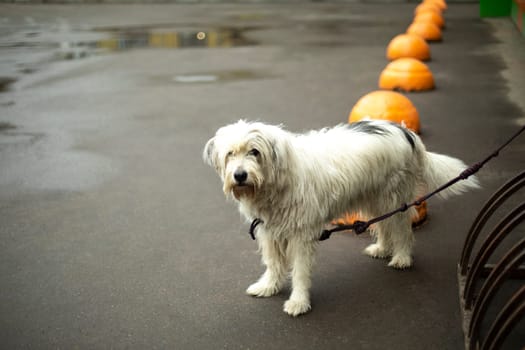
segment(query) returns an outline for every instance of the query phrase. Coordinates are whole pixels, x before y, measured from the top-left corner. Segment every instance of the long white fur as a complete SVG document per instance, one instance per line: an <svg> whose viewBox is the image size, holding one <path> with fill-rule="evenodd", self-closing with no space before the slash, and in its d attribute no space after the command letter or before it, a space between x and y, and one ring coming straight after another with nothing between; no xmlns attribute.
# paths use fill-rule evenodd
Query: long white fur
<svg viewBox="0 0 525 350"><path fill-rule="evenodd" d="M262 297L274 295L282 288L287 276L291 271L292 289L290 297L284 304L284 311L294 317L311 310L309 291L316 247L320 232L328 222L348 211L358 212L367 217L374 217L392 210L458 175L467 166L458 159L426 151L419 137L403 127L382 121L368 121L356 126L343 125L304 134L292 134L278 126L240 121L219 129L214 137L207 142L203 154L204 160L215 168L222 180L225 194L238 200L240 212L249 220L259 218L265 222L257 227L256 235L266 270L257 282L248 287L247 294ZM391 257L389 266L401 269L411 266L414 238L411 226L412 209L374 225L372 232L377 240L365 249L364 253L377 258ZM468 180L459 182L442 193L443 198L478 186L477 180L472 176ZM234 175L237 170L247 172L247 180L240 185Z"/></svg>

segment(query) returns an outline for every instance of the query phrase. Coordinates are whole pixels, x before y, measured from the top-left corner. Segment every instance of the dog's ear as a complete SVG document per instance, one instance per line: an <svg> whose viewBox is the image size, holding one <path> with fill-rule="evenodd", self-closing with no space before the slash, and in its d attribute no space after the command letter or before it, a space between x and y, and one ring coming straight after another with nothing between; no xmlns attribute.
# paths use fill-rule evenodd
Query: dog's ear
<svg viewBox="0 0 525 350"><path fill-rule="evenodd" d="M212 137L206 144L203 153L203 159L207 164L216 168L218 167L218 158L217 153L215 149L215 137Z"/></svg>
<svg viewBox="0 0 525 350"><path fill-rule="evenodd" d="M275 139L271 141L270 146L271 144L271 155L273 166L276 171L281 171L287 169L289 159L291 159L290 152L290 145L287 139L281 137Z"/></svg>
<svg viewBox="0 0 525 350"><path fill-rule="evenodd" d="M280 126L273 126L260 123L254 123L250 133L255 135L254 136L253 140L260 151L263 151L265 162L267 166L271 166L274 170L274 172L287 168L287 160L289 156L288 152L288 141L285 134L282 130Z"/></svg>
<svg viewBox="0 0 525 350"><path fill-rule="evenodd" d="M275 141L270 141L270 145L271 153L272 162L276 164L278 160L277 156L278 157L276 149L277 146Z"/></svg>

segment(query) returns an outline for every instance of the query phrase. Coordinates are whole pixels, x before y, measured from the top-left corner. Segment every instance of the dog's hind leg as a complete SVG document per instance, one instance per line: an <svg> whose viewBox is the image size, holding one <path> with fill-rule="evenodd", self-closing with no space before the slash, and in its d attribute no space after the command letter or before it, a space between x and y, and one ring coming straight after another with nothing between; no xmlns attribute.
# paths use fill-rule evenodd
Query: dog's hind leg
<svg viewBox="0 0 525 350"><path fill-rule="evenodd" d="M312 268L314 263L315 255L316 242L307 240L307 241L298 238L290 241L288 246L287 255L290 259L292 271L292 292L289 299L284 304L284 311L291 316L296 316L308 312L311 308L309 290L311 286L311 276Z"/></svg>
<svg viewBox="0 0 525 350"><path fill-rule="evenodd" d="M285 257L286 243L275 241L269 235L262 231L257 237L258 242L262 255L263 264L266 266L266 270L257 282L249 286L246 291L247 294L258 297L268 297L277 294L281 289L286 276L287 265Z"/></svg>
<svg viewBox="0 0 525 350"><path fill-rule="evenodd" d="M411 218L413 215L412 209L406 212L400 213L388 219L384 222L389 232L392 245L392 258L388 265L389 266L399 269L404 269L410 267L412 264L412 251L414 243L414 236L411 225Z"/></svg>

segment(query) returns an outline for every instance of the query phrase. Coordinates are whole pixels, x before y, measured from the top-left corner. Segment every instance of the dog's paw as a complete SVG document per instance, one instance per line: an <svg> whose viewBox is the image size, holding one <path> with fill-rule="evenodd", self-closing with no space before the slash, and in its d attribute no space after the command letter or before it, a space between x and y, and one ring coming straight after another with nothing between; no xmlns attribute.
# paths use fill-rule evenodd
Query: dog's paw
<svg viewBox="0 0 525 350"><path fill-rule="evenodd" d="M410 255L402 254L397 254L392 257L392 258L388 265L389 266L398 269L404 269L408 268L412 266L412 258Z"/></svg>
<svg viewBox="0 0 525 350"><path fill-rule="evenodd" d="M308 300L296 300L288 299L284 304L284 309L283 307L284 312L291 316L295 317L305 313L311 310L311 306Z"/></svg>
<svg viewBox="0 0 525 350"><path fill-rule="evenodd" d="M246 293L249 295L257 297L269 297L274 295L278 293L280 288L276 285L269 285L263 282L259 281L259 282L254 283L247 288Z"/></svg>
<svg viewBox="0 0 525 350"><path fill-rule="evenodd" d="M388 257L388 253L383 247L376 243L369 245L366 249L365 247L364 254L365 254L374 258L382 259Z"/></svg>

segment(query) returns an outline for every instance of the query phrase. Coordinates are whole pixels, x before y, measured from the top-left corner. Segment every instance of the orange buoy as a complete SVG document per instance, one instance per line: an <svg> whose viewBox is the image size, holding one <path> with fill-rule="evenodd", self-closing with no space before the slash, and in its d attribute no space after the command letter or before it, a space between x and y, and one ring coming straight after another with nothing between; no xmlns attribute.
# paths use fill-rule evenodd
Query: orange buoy
<svg viewBox="0 0 525 350"><path fill-rule="evenodd" d="M419 115L417 110L409 99L400 93L392 91L377 90L361 97L351 110L348 119L349 123L356 122L363 119L375 119L388 120L404 125L413 131L419 134L420 126Z"/></svg>
<svg viewBox="0 0 525 350"><path fill-rule="evenodd" d="M419 206L415 206L416 212L411 219L413 227L417 227L423 224L427 217L427 204L424 200ZM355 213L346 213L341 217L332 221L331 224L334 225L350 225L357 221L367 221L367 219L362 218L359 214Z"/></svg>
<svg viewBox="0 0 525 350"><path fill-rule="evenodd" d="M416 15L422 12L431 11L438 12L440 15L442 12L441 8L437 4L429 2L423 2L416 7L414 11L414 15Z"/></svg>
<svg viewBox="0 0 525 350"><path fill-rule="evenodd" d="M406 127L415 132L419 132L420 127L419 120L419 115L416 109L410 100L398 92L378 90L367 94L361 97L351 110L349 117L349 123L356 122L363 119L376 119L389 120L398 123L403 123ZM345 215L332 221L332 225L338 225L353 224L356 220L367 221L357 213L346 213ZM415 227L421 225L426 220L427 214L426 202L416 207L417 212L412 218L412 226Z"/></svg>
<svg viewBox="0 0 525 350"><path fill-rule="evenodd" d="M331 223L334 225L343 225L352 224L356 221L359 220L364 221L359 216L357 213L346 213L341 217L337 219L334 219Z"/></svg>
<svg viewBox="0 0 525 350"><path fill-rule="evenodd" d="M386 55L389 60L392 60L405 57L409 57L425 61L431 59L430 48L424 39L418 35L412 34L399 34L392 39L387 47Z"/></svg>
<svg viewBox="0 0 525 350"><path fill-rule="evenodd" d="M430 90L434 88L434 81L432 73L426 64L414 58L400 58L389 63L382 72L379 79L379 87L383 89L393 90L398 89L406 91L417 91Z"/></svg>
<svg viewBox="0 0 525 350"><path fill-rule="evenodd" d="M441 31L439 27L433 23L429 22L414 22L407 28L407 33L412 34L418 35L424 39L428 41L440 41L442 38Z"/></svg>
<svg viewBox="0 0 525 350"><path fill-rule="evenodd" d="M367 94L361 97L352 109L349 116L349 123L356 122L365 119L377 119L388 120L405 125L406 127L415 132L419 132L419 116L417 110L409 99L398 92L378 90ZM367 221L357 213L346 213L345 215L332 221L332 225L338 225L353 224L356 220ZM417 213L412 219L412 226L419 226L425 221L427 214L426 204L424 201L421 205L416 207Z"/></svg>
<svg viewBox="0 0 525 350"><path fill-rule="evenodd" d="M437 12L431 11L425 11L417 14L414 18L414 22L429 22L433 23L440 28L444 28L445 22L442 16L442 15Z"/></svg>
<svg viewBox="0 0 525 350"><path fill-rule="evenodd" d="M443 11L447 9L448 7L445 1L443 0L424 0L423 3L427 3L435 5L438 7Z"/></svg>
<svg viewBox="0 0 525 350"><path fill-rule="evenodd" d="M427 204L424 200L420 205L415 206L415 207L417 214L412 217L412 226L415 227L420 226L426 220L427 216Z"/></svg>

